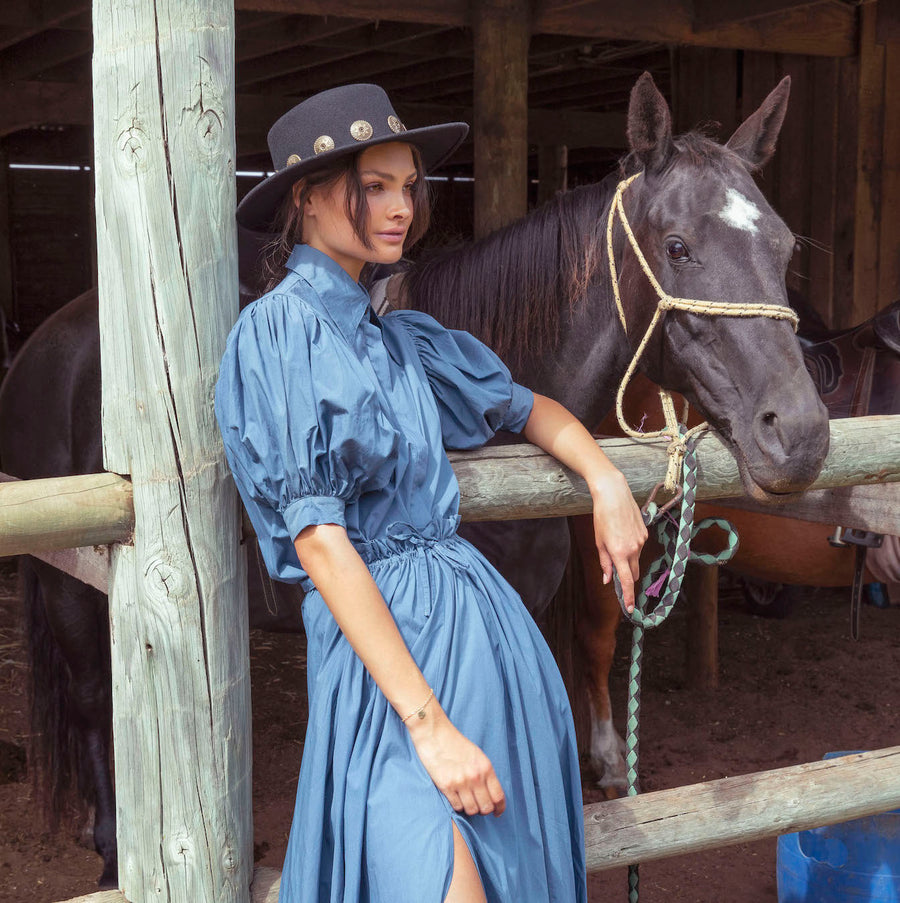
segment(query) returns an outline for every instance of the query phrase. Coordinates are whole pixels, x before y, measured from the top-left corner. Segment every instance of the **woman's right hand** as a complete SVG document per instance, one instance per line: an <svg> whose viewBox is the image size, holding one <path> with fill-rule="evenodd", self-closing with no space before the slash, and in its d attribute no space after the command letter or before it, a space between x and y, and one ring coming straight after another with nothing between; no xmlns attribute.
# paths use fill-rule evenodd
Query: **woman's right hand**
<svg viewBox="0 0 900 903"><path fill-rule="evenodd" d="M432 700L426 710L425 719L411 718L406 724L417 753L426 770L436 786L446 797L455 811L464 812L468 815L487 814L501 815L505 809L505 794L489 759L480 748L469 740L453 725L436 700Z"/></svg>

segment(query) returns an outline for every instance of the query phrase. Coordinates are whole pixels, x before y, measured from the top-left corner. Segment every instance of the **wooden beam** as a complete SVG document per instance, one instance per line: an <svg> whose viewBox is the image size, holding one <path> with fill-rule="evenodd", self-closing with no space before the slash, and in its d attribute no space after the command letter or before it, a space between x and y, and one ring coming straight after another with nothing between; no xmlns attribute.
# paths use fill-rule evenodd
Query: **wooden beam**
<svg viewBox="0 0 900 903"><path fill-rule="evenodd" d="M408 55L427 62L440 55L440 47L451 48L454 41L446 36L447 29L439 26L425 26L389 22L376 25L367 24L354 32L355 40L329 41L327 45L305 48L301 51L294 47L243 62L237 70L237 84L243 87L260 82L269 82L284 75L301 73L323 67L331 69L332 84L335 77L333 68L336 64L368 55L392 57L395 66L402 62L398 54ZM302 78L304 93L313 94L315 89L307 87ZM346 81L347 77L342 66L340 80ZM464 55L470 63L470 52Z"/></svg>
<svg viewBox="0 0 900 903"><path fill-rule="evenodd" d="M325 19L300 15L279 16L273 23L265 23L248 28L249 36L242 33L237 38L235 49L235 58L238 63L251 59L272 54L288 48L329 42L340 34L371 24L361 19L349 19L332 17Z"/></svg>
<svg viewBox="0 0 900 903"><path fill-rule="evenodd" d="M693 18L693 26L697 32L723 26L749 22L775 14L824 5L823 0L756 0L751 4L743 0L693 0L694 13Z"/></svg>
<svg viewBox="0 0 900 903"><path fill-rule="evenodd" d="M181 0L94 0L93 89L104 467L132 476L135 516L135 544L113 546L109 597L117 811L118 881L130 903L247 902L253 867L246 556L240 545L239 505L213 413L212 393L225 341L238 312L235 195L234 9L231 0L186 3Z"/></svg>
<svg viewBox="0 0 900 903"><path fill-rule="evenodd" d="M739 509L816 523L836 525L890 535L900 535L900 484L893 483L886 485L870 486L860 485L808 491L796 498L774 506L767 506L747 498L733 498L722 501L721 507Z"/></svg>
<svg viewBox="0 0 900 903"><path fill-rule="evenodd" d="M250 903L278 903L278 895L280 891L280 882L281 874L280 870L271 868L254 868L252 883L250 887ZM64 903L130 903L120 891L114 890L110 891L103 891L72 898Z"/></svg>
<svg viewBox="0 0 900 903"><path fill-rule="evenodd" d="M0 483L0 550L0 555L9 555L131 541L134 525L133 492L130 483L112 472L89 475L20 481L9 478Z"/></svg>
<svg viewBox="0 0 900 903"><path fill-rule="evenodd" d="M55 27L86 13L90 14L91 4L88 0L43 0L39 3L9 2L0 5L0 50L3 50L50 28Z"/></svg>
<svg viewBox="0 0 900 903"><path fill-rule="evenodd" d="M72 124L85 125L91 123L91 104L89 87L70 83L29 81L31 82L13 82L8 89L0 93L0 138L21 130L49 124Z"/></svg>
<svg viewBox="0 0 900 903"><path fill-rule="evenodd" d="M0 556L29 553L34 549L62 548L68 534L77 545L126 541L133 523L133 513L125 515L131 491L130 482L112 473L0 484ZM564 516L592 512L592 499L583 481L533 445L490 446L473 452L449 452L461 491L460 514L468 521ZM810 490L859 485L870 492L830 493L828 503L814 501L806 509L803 502L814 494L810 491L777 505L758 507L766 513L800 517L799 511L807 510L807 519L855 526L851 507L863 518L868 502L883 523L900 523L896 496L880 484L900 483L900 415L832 420L830 449L822 470ZM667 457L664 441L640 442L629 439L603 439L597 443L624 474L637 500L643 502L666 470ZM736 461L715 434L706 432L698 443L698 500L744 498ZM82 539L83 507L92 521L90 539ZM54 536L43 540L41 522L53 521ZM91 511L112 509L106 521ZM846 500L848 518L839 515ZM52 501L55 494L63 494L61 503ZM817 504L823 517L814 517Z"/></svg>
<svg viewBox="0 0 900 903"><path fill-rule="evenodd" d="M693 24L693 0L596 0L582 4L547 2L538 5L534 15L533 32L619 40L631 40L829 56L852 56L856 51L856 7L850 4L828 3L773 14L759 20L697 31ZM477 7L466 0L422 0L413 4L396 0L342 0L342 13L357 18L414 22L460 27L472 26L471 13ZM313 15L334 15L333 0L237 0L236 8Z"/></svg>
<svg viewBox="0 0 900 903"><path fill-rule="evenodd" d="M646 862L814 828L889 811L900 806L900 746L779 769L728 778L585 806L585 835L588 871L596 871L639 862Z"/></svg>
<svg viewBox="0 0 900 903"><path fill-rule="evenodd" d="M527 142L533 145L564 144L569 148L592 147L626 148L626 117L624 113L598 113L532 108L528 111ZM397 109L404 121L420 125L441 121L457 121L472 122L474 113L470 106L447 106L436 104L419 104L397 103Z"/></svg>
<svg viewBox="0 0 900 903"><path fill-rule="evenodd" d="M93 545L31 551L32 555L64 572L105 593L108 593L108 578L110 554L108 545ZM128 502L125 509L125 522L126 528L123 532L123 541L130 536L134 518L131 494L127 492ZM0 483L19 482L18 478L0 472ZM54 487L47 488L53 498L60 497ZM32 512L40 519L39 511ZM33 498L33 493L29 493L29 498ZM4 515L0 513L0 523Z"/></svg>
<svg viewBox="0 0 900 903"><path fill-rule="evenodd" d="M87 56L91 52L92 40L90 31L54 29L42 33L22 42L0 54L0 78L4 82L21 81L74 59Z"/></svg>
<svg viewBox="0 0 900 903"><path fill-rule="evenodd" d="M466 520L493 520L590 513L592 508L590 496L582 482L532 446L492 446L474 452L450 454L463 494L460 510ZM870 417L830 421L831 445L822 470L810 489L900 481L900 418L895 417ZM605 439L599 443L616 466L624 473L637 499L644 499L665 472L667 456L664 443L637 442L629 439ZM738 498L744 495L737 466L733 458L714 433L705 433L698 443L698 499Z"/></svg>
<svg viewBox="0 0 900 903"><path fill-rule="evenodd" d="M900 806L900 746L815 762L632 796L584 806L586 858L589 873L639 862L647 862L823 826L886 812ZM274 869L256 870L251 891L251 903L277 903L281 875ZM124 895L114 890L71 899L66 903L126 903Z"/></svg>
<svg viewBox="0 0 900 903"><path fill-rule="evenodd" d="M87 125L91 120L89 91L79 86L66 83L24 82L14 85L12 90L0 96L0 136L26 128L49 124ZM625 148L625 115L618 113L596 113L535 108L528 111L528 142L535 145L557 140L571 148L588 147ZM267 94L243 93L236 96L237 124L239 131L239 152L244 154L266 151L265 134L269 125L298 102L298 97ZM405 120L419 124L426 124L441 121L472 121L473 112L470 106L397 103L398 114Z"/></svg>
<svg viewBox="0 0 900 903"><path fill-rule="evenodd" d="M531 35L530 6L528 0L482 0L475 6L473 24L475 65L473 83L474 106L473 110L474 168L474 236L480 238L522 217L527 212L527 133L528 47Z"/></svg>

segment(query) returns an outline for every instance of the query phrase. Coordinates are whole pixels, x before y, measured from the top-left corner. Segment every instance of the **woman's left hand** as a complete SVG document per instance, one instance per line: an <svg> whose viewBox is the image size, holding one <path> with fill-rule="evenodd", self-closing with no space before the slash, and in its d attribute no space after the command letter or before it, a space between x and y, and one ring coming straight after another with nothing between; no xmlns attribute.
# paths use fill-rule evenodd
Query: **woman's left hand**
<svg viewBox="0 0 900 903"><path fill-rule="evenodd" d="M640 552L648 536L639 508L622 473L614 467L590 485L593 501L593 515L595 540L603 574L603 583L608 584L612 579L614 570L618 574L626 609L630 612L634 609L635 585L640 575Z"/></svg>

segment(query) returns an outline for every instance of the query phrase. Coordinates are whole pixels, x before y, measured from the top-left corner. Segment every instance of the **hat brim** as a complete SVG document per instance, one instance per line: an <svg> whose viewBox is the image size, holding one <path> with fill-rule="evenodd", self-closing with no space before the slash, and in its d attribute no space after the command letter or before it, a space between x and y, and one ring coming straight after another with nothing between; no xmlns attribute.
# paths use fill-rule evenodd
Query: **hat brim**
<svg viewBox="0 0 900 903"><path fill-rule="evenodd" d="M404 131L364 142L357 146L345 146L301 161L274 174L249 191L237 206L236 216L239 224L246 229L262 232L269 232L276 213L285 195L293 183L307 174L323 167L345 155L373 146L396 141L413 144L420 150L426 172L432 171L450 157L464 140L468 132L468 125L460 122L453 122Z"/></svg>

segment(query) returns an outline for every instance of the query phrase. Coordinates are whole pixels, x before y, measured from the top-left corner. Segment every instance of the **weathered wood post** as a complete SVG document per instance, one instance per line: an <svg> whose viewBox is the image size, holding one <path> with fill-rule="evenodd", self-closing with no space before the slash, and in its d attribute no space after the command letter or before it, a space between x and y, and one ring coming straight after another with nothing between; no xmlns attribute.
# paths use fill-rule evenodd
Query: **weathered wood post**
<svg viewBox="0 0 900 903"><path fill-rule="evenodd" d="M213 412L213 390L226 334L238 311L234 218L234 28L232 0L95 0L93 7L96 198L102 353L104 454L106 469L131 476L134 487L135 529L133 544L117 544L112 554L110 599L120 885L131 903L151 900L181 903L248 901L252 867L251 772L245 561L240 551L237 498L227 473Z"/></svg>
<svg viewBox="0 0 900 903"><path fill-rule="evenodd" d="M474 98L473 123L475 156L474 161L474 234L478 239L527 213L527 124L528 52L531 24L530 3L526 0L477 0L473 7L474 59Z"/></svg>

